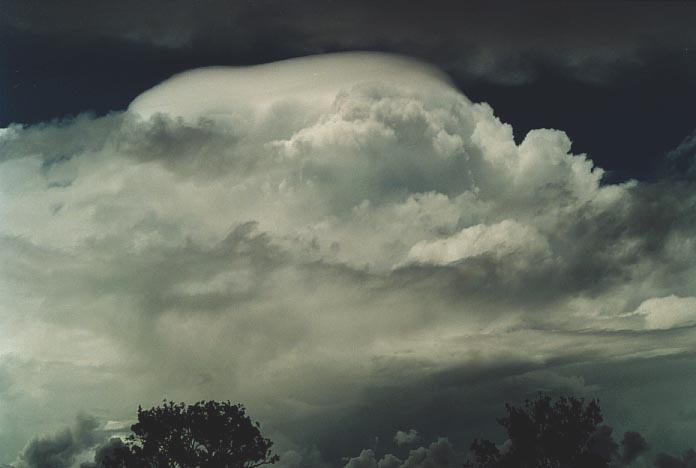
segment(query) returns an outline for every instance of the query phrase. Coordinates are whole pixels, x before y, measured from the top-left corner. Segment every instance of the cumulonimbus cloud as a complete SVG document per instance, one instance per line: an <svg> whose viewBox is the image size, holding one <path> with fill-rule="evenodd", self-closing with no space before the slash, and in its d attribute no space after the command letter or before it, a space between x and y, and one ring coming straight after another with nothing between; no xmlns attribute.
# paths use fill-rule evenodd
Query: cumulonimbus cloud
<svg viewBox="0 0 696 468"><path fill-rule="evenodd" d="M486 103L472 103L436 71L406 59L376 54L349 54L307 59L248 69L204 69L177 76L137 98L128 111L97 118L88 116L29 127L11 126L0 133L0 242L1 374L8 383L2 392L16 404L0 410L0 423L55 403L54 424L80 409L99 409L106 419L128 419L125 408L157 402L165 395L180 399L233 398L247 402L291 451L301 452L294 423L374 404L379 389L407 386L417 400L419 385L445 388L493 372L501 382L541 385L538 378L524 377L549 365L594 362L608 367L628 359L680 356L694 351L688 309L662 309L666 301L690 301L694 283L694 189L690 181L606 184L588 156L571 154L571 140L561 131L539 128L516 142L512 127L500 121ZM572 368L545 373L544 384L578 381ZM17 438L0 434L0 452L18 448ZM35 430L17 429L26 438Z"/></svg>

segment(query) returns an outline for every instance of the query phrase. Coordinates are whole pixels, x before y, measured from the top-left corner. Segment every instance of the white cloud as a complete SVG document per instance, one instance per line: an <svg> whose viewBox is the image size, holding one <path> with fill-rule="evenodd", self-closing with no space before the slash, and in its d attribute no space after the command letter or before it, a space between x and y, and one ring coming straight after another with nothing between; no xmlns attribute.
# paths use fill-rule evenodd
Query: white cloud
<svg viewBox="0 0 696 468"><path fill-rule="evenodd" d="M155 404L163 399L239 398L273 428L295 427L289 422L359 406L368 387L410 384L451 369L490 367L515 359L534 366L595 352L619 360L642 353L664 353L664 343L648 332L610 336L602 332L627 329L623 322L645 318L648 329L669 328L689 322L696 268L688 239L693 238L688 186L676 197L660 184L600 185L601 173L587 157L569 154L570 142L563 132L538 129L516 145L510 126L499 121L488 104L471 102L428 67L379 55L348 55L301 60L253 69L208 69L180 75L137 98L127 113L97 118L85 116L59 123L9 128L0 134L0 344L5 383L0 398L15 400L0 411L0 427L20 416L30 422L19 432L25 437L83 409L109 420L128 420L137 404ZM0 434L0 453L15 453L26 441ZM671 339L670 347L685 352L694 348L689 330ZM592 382L560 378L565 383L592 389Z"/></svg>
<svg viewBox="0 0 696 468"><path fill-rule="evenodd" d="M411 429L407 431L398 430L394 437L394 443L397 445L406 445L418 442L421 439L418 433L415 429Z"/></svg>
<svg viewBox="0 0 696 468"><path fill-rule="evenodd" d="M433 241L422 241L415 244L409 251L409 258L417 262L443 265L482 255L491 254L498 258L513 256L517 254L531 259L542 260L551 255L550 248L547 241L535 229L510 220L504 220L499 223L488 226L481 224L464 229L450 237Z"/></svg>
<svg viewBox="0 0 696 468"><path fill-rule="evenodd" d="M359 456L351 458L346 463L344 468L377 468L377 462L373 450L367 449L361 452Z"/></svg>
<svg viewBox="0 0 696 468"><path fill-rule="evenodd" d="M646 328L656 330L696 324L696 297L680 297L673 295L663 297L646 299L635 311L634 314L644 317Z"/></svg>
<svg viewBox="0 0 696 468"><path fill-rule="evenodd" d="M400 468L447 468L454 467L456 463L456 455L452 445L448 439L441 437L427 447L420 447L410 452L408 457Z"/></svg>
<svg viewBox="0 0 696 468"><path fill-rule="evenodd" d="M452 445L448 439L440 437L429 445L410 450L405 460L402 460L392 454L386 454L379 461L373 450L369 449L362 450L359 456L355 457L349 459L344 468L452 468L456 466L461 466L461 461L455 452Z"/></svg>
<svg viewBox="0 0 696 468"><path fill-rule="evenodd" d="M435 68L405 57L378 53L344 53L324 56L305 57L250 67L210 67L181 73L137 97L128 109L146 119L160 112L195 122L199 119L222 119L228 123L248 125L253 117L270 118L261 114L276 111L278 103L297 102L306 105L305 110L329 107L340 92L366 79L396 86L435 86L444 88L449 86L449 79Z"/></svg>

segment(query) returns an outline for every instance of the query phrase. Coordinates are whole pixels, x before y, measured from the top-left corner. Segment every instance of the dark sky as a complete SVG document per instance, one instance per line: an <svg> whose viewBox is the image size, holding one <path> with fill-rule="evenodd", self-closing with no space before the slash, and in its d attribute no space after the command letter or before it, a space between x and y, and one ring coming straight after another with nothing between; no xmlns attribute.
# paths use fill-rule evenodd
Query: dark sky
<svg viewBox="0 0 696 468"><path fill-rule="evenodd" d="M30 124L88 111L100 114L125 108L135 96L175 73L192 68L213 65L247 65L324 52L352 50L379 50L415 56L445 69L470 99L489 102L503 120L512 124L519 141L532 128L561 128L571 136L574 152L586 152L617 181L629 177L653 179L664 153L678 145L696 125L693 103L696 99L696 36L692 26L696 20L696 5L690 2L432 2L264 1L232 2L209 0L186 2L93 2L81 0L48 2L30 1L0 1L0 127L15 122Z"/></svg>
<svg viewBox="0 0 696 468"><path fill-rule="evenodd" d="M283 468L373 468L394 453L404 462L379 467L450 468L461 465L474 436L506 441L496 422L507 402L518 403L541 392L598 399L618 441L626 429L643 433L652 448L633 468L651 468L657 452L683 453L696 439L696 143L696 2L361 1L0 0L0 463L22 468L72 467L93 457L96 444L127 433L138 405L148 407L163 401L233 400L243 402L276 444ZM292 58L269 66L185 71L200 67L261 64Z"/></svg>

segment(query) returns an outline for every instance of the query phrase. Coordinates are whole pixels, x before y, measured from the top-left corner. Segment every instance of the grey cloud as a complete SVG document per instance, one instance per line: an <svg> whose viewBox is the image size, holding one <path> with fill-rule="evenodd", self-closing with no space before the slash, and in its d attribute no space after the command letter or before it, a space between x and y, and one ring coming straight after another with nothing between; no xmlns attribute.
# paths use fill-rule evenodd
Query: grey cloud
<svg viewBox="0 0 696 468"><path fill-rule="evenodd" d="M680 457L671 455L664 453L659 453L655 461L655 468L692 468L696 466L696 453L693 449L689 449Z"/></svg>
<svg viewBox="0 0 696 468"><path fill-rule="evenodd" d="M447 438L438 438L437 440L426 447L421 447L411 450L404 461L391 454L387 454L378 461L373 450L369 449L362 450L359 456L349 459L344 468L451 468L460 465L456 464L461 461L455 452L453 447Z"/></svg>
<svg viewBox="0 0 696 468"><path fill-rule="evenodd" d="M612 352L599 355L574 355L541 364L516 362L499 358L488 366L474 370L475 365L462 366L457 372L450 369L438 375L405 381L388 380L392 383L370 386L359 406L347 413L341 412L326 420L303 420L302 426L319 426L307 439L318 442L328 460L344 455L350 446L355 454L369 444L357 431L367 428L382 439L390 436L395 428L417 423L424 440L432 440L439 434L446 434L455 447L464 452L474 438L483 436L502 442L495 417L502 415L503 403L521 404L524 398L535 398L540 390L555 396L572 394L588 398L599 398L604 412L605 420L615 427L612 432L620 443L625 431L638 429L651 446L666 450L677 451L691 440L689 425L679 426L671 415L688 403L690 397L679 390L692 386L694 365L689 358L681 355L613 360ZM630 450L620 447L609 448L609 453L614 453L618 462L624 452L627 456ZM564 381L578 380L581 375L588 383L570 388ZM644 454L636 463L652 460L654 452ZM628 381L641 391L627 391L623 383ZM338 443L332 443L332 433L341 433ZM594 342L585 338L584 343Z"/></svg>
<svg viewBox="0 0 696 468"><path fill-rule="evenodd" d="M366 449L361 452L357 457L350 458L346 463L344 468L377 468L377 461L374 453L371 449Z"/></svg>
<svg viewBox="0 0 696 468"><path fill-rule="evenodd" d="M681 410L679 413L679 418L683 420L688 421L696 420L696 410L692 409L687 409L689 410Z"/></svg>
<svg viewBox="0 0 696 468"><path fill-rule="evenodd" d="M426 441L445 433L457 447L491 427L483 420L516 395L545 390L610 395L631 391L611 377L634 365L626 381L638 379L654 366L688 380L688 365L678 360L694 353L691 319L694 285L694 186L689 182L607 184L587 156L569 154L570 140L561 132L539 129L516 145L511 128L498 120L488 105L472 103L440 80L425 78L397 86L368 75L341 87L318 105L296 89L291 104L278 95L276 105L292 105L295 120L270 120L250 102L253 117L240 126L220 119L214 92L210 97L212 119L194 120L171 114L140 121L130 113L6 130L2 135L0 270L0 338L21 360L2 355L0 395L17 403L0 411L0 427L22 417L32 429L39 425L39 409L56 402L56 420L83 408L111 420L128 420L137 404L157 403L163 395L177 399L239 398L296 452L287 461L320 460L302 451L314 443L330 463L367 446L366 426L383 440L391 440L397 430L415 426ZM647 411L638 428L651 441L659 415ZM412 455L439 464L445 442ZM0 431L1 446L19 450L23 444ZM661 393L668 375L643 385ZM670 448L686 436L663 431ZM625 404L613 397L610 406L620 412ZM680 410L691 404L671 395ZM679 302L679 315L663 312Z"/></svg>
<svg viewBox="0 0 696 468"><path fill-rule="evenodd" d="M99 423L92 417L83 415L77 417L74 427L65 429L52 435L36 437L29 442L19 455L15 463L18 468L67 468L73 465L76 455L98 443L100 436L96 431Z"/></svg>
<svg viewBox="0 0 696 468"><path fill-rule="evenodd" d="M404 461L393 455L386 455L377 463L378 458L372 450L363 450L360 456L351 460L357 463L359 461L370 467L378 466L403 467L444 467L461 466L462 456L467 450L457 451L447 438L438 438L438 440L428 446L411 450ZM648 446L643 436L636 432L626 431L618 444L614 437L614 428L603 424L592 437L590 442L592 451L612 460L612 466L616 467L644 465L648 458ZM472 431L474 435L469 434L468 440L475 436L479 437L482 431L487 433L490 429L487 423L481 424L470 419L472 415L470 407L466 424L460 424L460 429L465 426L467 431ZM486 400L485 390L481 389L477 393L477 398L472 399L476 405L485 404ZM449 412L447 416L456 420L457 415ZM488 417L491 423L494 419L489 408ZM459 401L467 399L465 395L459 395ZM435 399L443 397L439 395L430 395ZM492 391L500 391L500 383L497 387ZM466 445L467 438L463 438L462 445ZM520 391L511 393L519 395ZM503 448L509 441L502 444ZM456 430L456 426L450 429ZM442 429L442 425L437 428Z"/></svg>
<svg viewBox="0 0 696 468"><path fill-rule="evenodd" d="M424 3L375 2L271 2L240 4L210 0L196 7L184 2L151 2L145 7L131 0L107 6L84 1L75 1L56 5L27 2L2 2L5 27L44 34L68 32L85 39L108 37L166 48L186 49L194 46L201 50L248 60L264 52L267 60L329 51L379 48L393 52L405 52L422 57L465 76L514 84L535 80L537 70L552 65L578 79L604 82L625 69L631 70L650 60L653 54L693 46L695 38L689 32L695 13L692 5L682 2L632 2L629 8L625 2L482 2L461 3L447 0ZM165 10L169 13L166 20L160 13ZM77 18L90 18L87 24Z"/></svg>
<svg viewBox="0 0 696 468"><path fill-rule="evenodd" d="M292 449L284 452L280 457L279 463L275 464L280 468L330 468L330 465L323 460L320 452L315 446L307 449L296 450Z"/></svg>
<svg viewBox="0 0 696 468"><path fill-rule="evenodd" d="M648 451L648 445L645 439L640 433L633 431L629 431L625 432L620 441L616 441L614 435L614 429L607 425L601 425L593 435L590 440L591 450L595 453L600 455L606 459L612 459L612 466L619 467L630 467L640 457Z"/></svg>
<svg viewBox="0 0 696 468"><path fill-rule="evenodd" d="M402 468L448 468L454 466L457 458L452 445L447 438L438 438L438 440L430 444L427 448L423 447L410 451L408 456L402 465Z"/></svg>
<svg viewBox="0 0 696 468"><path fill-rule="evenodd" d="M97 468L107 466L113 466L113 461L118 459L118 455L123 453L123 451L126 447L122 439L117 437L114 437L96 447L93 462L85 462L80 464L80 468Z"/></svg>
<svg viewBox="0 0 696 468"><path fill-rule="evenodd" d="M43 167L47 170L54 166L68 161L78 155L85 153L91 153L101 150L121 121L121 113L113 113L99 118L87 113L75 117L27 126L13 124L7 128L0 130L0 152L3 161L11 159L37 156L41 158Z"/></svg>
<svg viewBox="0 0 696 468"><path fill-rule="evenodd" d="M417 442L421 439L418 433L415 429L411 429L407 431L398 430L394 436L394 443L399 446L404 445L412 444Z"/></svg>
<svg viewBox="0 0 696 468"><path fill-rule="evenodd" d="M633 431L627 431L624 435L621 441L621 455L620 459L622 463L629 465L635 461L640 456L647 451L649 447L647 442L640 433Z"/></svg>
<svg viewBox="0 0 696 468"><path fill-rule="evenodd" d="M377 468L399 468L402 464L402 460L392 454L387 454L380 459L377 465Z"/></svg>
<svg viewBox="0 0 696 468"><path fill-rule="evenodd" d="M666 173L670 176L679 180L693 180L696 175L696 131L684 138L678 146L667 153L664 164Z"/></svg>

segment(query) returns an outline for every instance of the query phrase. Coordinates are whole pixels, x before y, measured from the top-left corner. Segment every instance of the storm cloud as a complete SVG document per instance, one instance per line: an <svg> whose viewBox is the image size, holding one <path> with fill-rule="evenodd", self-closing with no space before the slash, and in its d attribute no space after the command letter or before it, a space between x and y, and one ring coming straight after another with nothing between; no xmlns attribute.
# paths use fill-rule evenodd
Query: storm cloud
<svg viewBox="0 0 696 468"><path fill-rule="evenodd" d="M77 416L74 427L65 429L52 435L33 438L22 451L14 465L18 468L68 468L73 466L77 455L97 444L101 437L97 430L99 424L96 419L85 415Z"/></svg>
<svg viewBox="0 0 696 468"><path fill-rule="evenodd" d="M136 98L127 111L98 117L88 115L32 126L11 125L0 132L0 308L0 396L13 404L0 408L0 427L17 427L12 434L0 431L0 451L9 463L41 424L56 427L82 409L104 421L127 421L138 404L155 404L164 397L177 400L230 399L244 402L288 457L287 466L338 464L349 453L359 454L345 466L371 466L393 453L381 466L448 466L455 447L465 447L471 436L489 434L502 401L539 390L587 395L624 394L607 401L607 411L618 419L670 450L686 445L694 430L671 425L689 402L682 396L665 400L662 416L631 410L663 386L659 371L649 380L644 370L660 361L660 371L686 385L693 383L696 266L696 188L689 179L609 184L588 155L571 153L571 140L562 130L534 129L517 144L511 127L498 119L489 104L473 102L459 92L442 72L409 59L379 54L337 54L247 68L204 68L179 75ZM415 427L429 445L403 454L397 447L370 447L375 437L390 442L405 427ZM643 397L621 383L626 376L648 387ZM635 456L632 439L624 441L626 458Z"/></svg>
<svg viewBox="0 0 696 468"><path fill-rule="evenodd" d="M627 9L624 1L589 2L513 1L488 2L476 1L463 3L450 0L404 3L393 0L379 2L359 1L309 1L234 3L217 0L208 0L195 5L182 1L170 2L154 1L143 7L139 2L127 1L106 5L80 0L47 5L36 2L16 2L4 0L0 5L3 10L2 23L5 27L47 36L70 33L77 38L89 40L107 38L171 49L195 49L213 56L230 56L247 63L261 56L267 61L303 55L361 49L411 54L433 62L459 76L516 84L532 81L547 67L557 68L579 80L598 81L610 80L619 72L639 68L656 55L695 46L696 36L691 32L696 10L683 2L640 2ZM89 17L89 23L80 20Z"/></svg>

